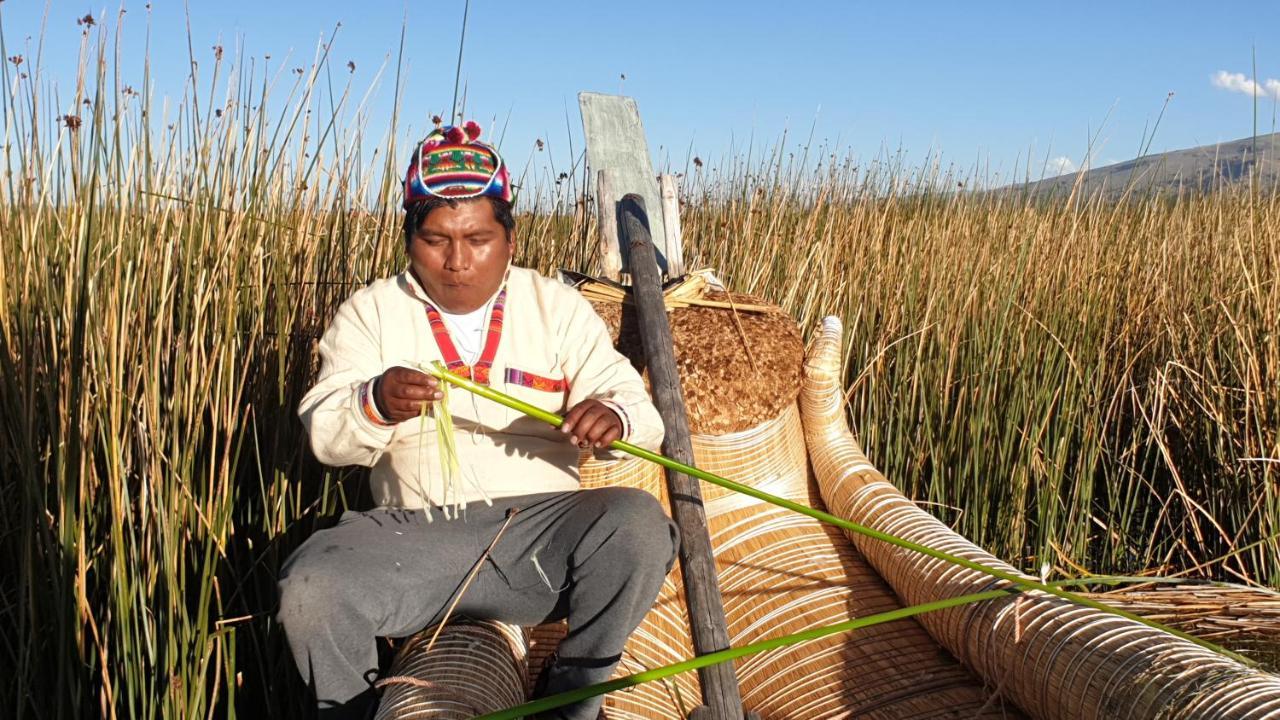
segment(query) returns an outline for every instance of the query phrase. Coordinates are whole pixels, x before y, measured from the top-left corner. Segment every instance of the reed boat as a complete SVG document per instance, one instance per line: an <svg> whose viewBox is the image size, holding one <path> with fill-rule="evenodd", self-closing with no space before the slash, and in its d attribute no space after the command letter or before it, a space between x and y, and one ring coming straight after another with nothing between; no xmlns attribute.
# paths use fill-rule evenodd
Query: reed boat
<svg viewBox="0 0 1280 720"><path fill-rule="evenodd" d="M816 720L822 718L1037 718L1070 720L1112 718L1280 718L1280 678L1141 622L1036 590L906 617L741 658L734 662L744 706L766 720ZM761 299L704 288L697 293L709 306L676 302L669 313L698 467L871 528L1008 573L1027 577L959 535L903 495L879 472L857 443L846 420L841 323L829 316L805 350L800 327ZM999 588L990 575L855 533L847 533L796 512L714 486L706 486L704 504L733 647L908 607ZM404 642L386 681L377 718L473 718L524 702L541 666L565 631L563 624L520 628L487 621L454 620L427 651L433 627ZM615 677L673 664L694 655L678 571L672 571L655 605L629 642ZM697 673L689 672L608 694L602 716L616 720L685 718L700 699ZM645 489L670 506L660 468L637 458L606 464L582 458L583 486L622 485ZM643 359L625 305L598 298L595 305L613 331L619 348L643 368ZM752 313L723 307L754 306Z"/></svg>

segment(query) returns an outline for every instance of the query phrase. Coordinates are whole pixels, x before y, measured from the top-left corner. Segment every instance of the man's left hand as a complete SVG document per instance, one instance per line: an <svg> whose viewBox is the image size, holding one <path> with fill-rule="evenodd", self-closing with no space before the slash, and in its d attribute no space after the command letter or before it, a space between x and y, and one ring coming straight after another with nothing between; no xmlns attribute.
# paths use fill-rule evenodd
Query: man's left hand
<svg viewBox="0 0 1280 720"><path fill-rule="evenodd" d="M572 408L566 415L560 430L568 436L570 440L582 449L607 447L614 441L621 438L623 429L622 421L614 411L599 401L589 399L581 402Z"/></svg>

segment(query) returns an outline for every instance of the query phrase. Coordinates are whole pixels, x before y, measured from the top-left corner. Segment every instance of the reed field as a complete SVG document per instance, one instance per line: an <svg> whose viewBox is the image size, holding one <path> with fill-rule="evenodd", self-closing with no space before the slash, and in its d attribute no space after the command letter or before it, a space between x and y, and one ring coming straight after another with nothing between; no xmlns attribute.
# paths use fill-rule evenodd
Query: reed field
<svg viewBox="0 0 1280 720"><path fill-rule="evenodd" d="M361 499L361 472L324 468L312 457L294 408L316 372L315 343L339 302L363 284L402 269L399 180L410 148L394 118L370 117L345 68L322 49L302 68L267 74L248 61L205 51L182 97L161 104L149 78L119 75L111 33L86 26L80 76L52 85L35 62L4 46L0 239L0 715L17 718L304 717L302 686L273 615L278 566L318 523ZM689 265L716 267L729 286L781 304L809 334L823 315L839 314L847 325L848 415L870 458L911 497L975 542L1030 572L1055 577L1100 573L1186 575L1276 588L1280 572L1280 195L1246 184L1205 195L1153 196L1136 189L1125 200L970 191L971 179L825 151L793 154L781 144L771 153L687 167L682 223ZM525 173L518 241L522 265L593 270L594 214L577 168ZM394 66L381 81L400 87Z"/></svg>

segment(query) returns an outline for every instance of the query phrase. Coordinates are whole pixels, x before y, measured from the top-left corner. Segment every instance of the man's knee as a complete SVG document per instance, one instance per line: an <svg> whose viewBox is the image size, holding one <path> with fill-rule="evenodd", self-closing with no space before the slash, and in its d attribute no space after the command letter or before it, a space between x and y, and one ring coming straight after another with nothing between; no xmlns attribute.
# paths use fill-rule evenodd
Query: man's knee
<svg viewBox="0 0 1280 720"><path fill-rule="evenodd" d="M346 590L345 585L336 570L301 557L293 558L277 583L279 603L276 618L291 637L298 638L310 634L330 620L336 610L343 602Z"/></svg>
<svg viewBox="0 0 1280 720"><path fill-rule="evenodd" d="M619 550L633 555L636 560L654 562L669 571L673 564L679 545L678 530L655 497L647 492L636 488L612 487L602 489L605 514L611 527L615 528L615 538L622 540Z"/></svg>

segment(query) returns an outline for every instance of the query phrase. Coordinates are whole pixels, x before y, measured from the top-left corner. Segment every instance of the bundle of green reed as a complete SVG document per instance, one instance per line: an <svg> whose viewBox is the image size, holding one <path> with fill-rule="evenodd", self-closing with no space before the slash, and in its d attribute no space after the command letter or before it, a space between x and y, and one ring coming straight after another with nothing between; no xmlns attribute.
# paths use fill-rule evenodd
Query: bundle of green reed
<svg viewBox="0 0 1280 720"><path fill-rule="evenodd" d="M462 468L458 457L454 423L450 405L450 385L442 382L439 386L442 396L439 400L423 401L420 406L418 444L419 454L418 491L424 502L424 511L428 522L432 522L431 497L421 483L426 464L423 456L426 449L427 421L430 416L434 422L434 432L440 469L441 491L439 506L446 519L457 519L466 507L461 486L463 479ZM445 370L443 365L437 361L432 364L416 364L419 370L437 377ZM492 504L483 489L482 484L473 481L473 485L479 490L485 503Z"/></svg>

